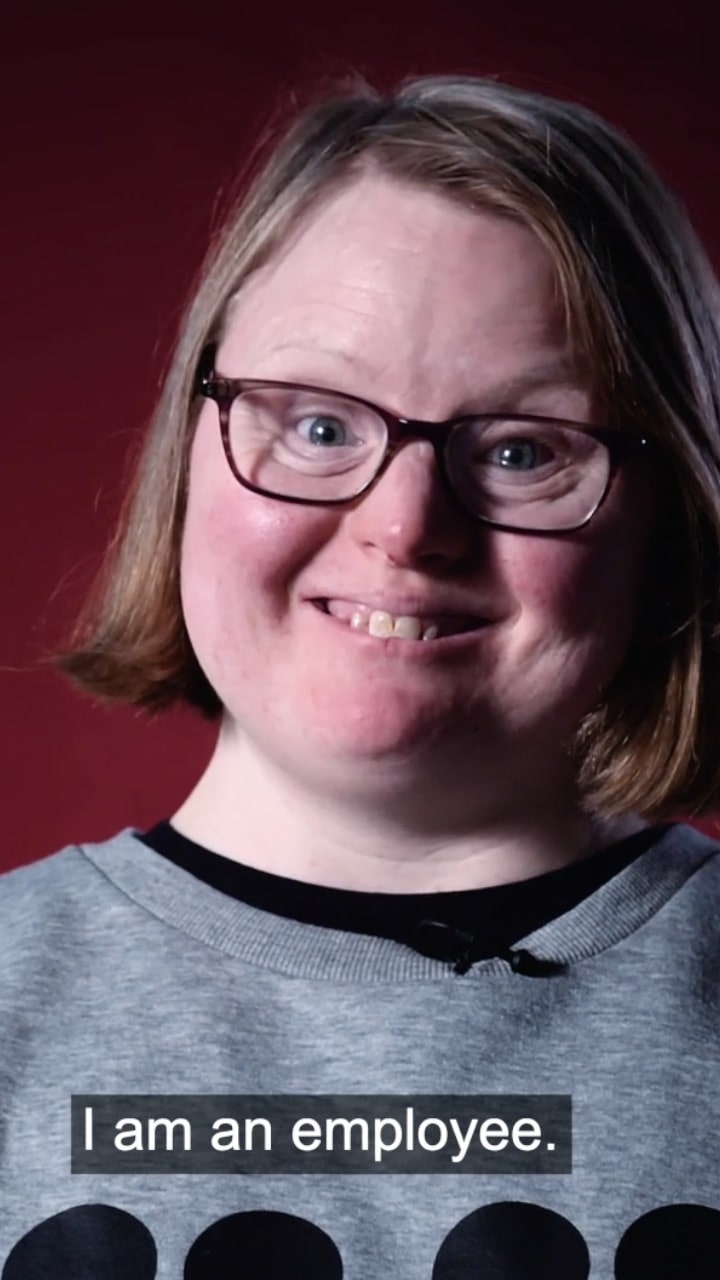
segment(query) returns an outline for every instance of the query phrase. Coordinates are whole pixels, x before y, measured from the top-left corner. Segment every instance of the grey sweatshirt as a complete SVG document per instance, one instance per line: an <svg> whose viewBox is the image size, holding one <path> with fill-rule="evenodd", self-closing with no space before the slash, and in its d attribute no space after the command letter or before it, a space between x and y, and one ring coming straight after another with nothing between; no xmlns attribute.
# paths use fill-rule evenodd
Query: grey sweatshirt
<svg viewBox="0 0 720 1280"><path fill-rule="evenodd" d="M479 961L462 974L395 941L321 928L262 912L203 883L142 844L130 828L101 844L79 845L0 877L0 1280L415 1280L702 1280L720 1274L720 993L720 845L681 823L583 902L517 944L535 963L515 970L506 958ZM569 1172L533 1172L530 1160L515 1172L472 1172L459 1160L447 1171L398 1173L369 1161L364 1172L240 1172L71 1172L71 1096L102 1095L224 1095L218 1114L246 1095L349 1095L396 1095L404 1110L428 1095L569 1095L572 1101L572 1163Z"/></svg>

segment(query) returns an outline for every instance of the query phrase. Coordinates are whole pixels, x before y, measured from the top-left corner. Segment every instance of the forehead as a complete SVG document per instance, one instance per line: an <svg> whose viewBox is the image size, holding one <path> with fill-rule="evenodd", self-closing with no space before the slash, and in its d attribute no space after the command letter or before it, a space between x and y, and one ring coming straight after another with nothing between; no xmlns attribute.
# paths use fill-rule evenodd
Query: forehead
<svg viewBox="0 0 720 1280"><path fill-rule="evenodd" d="M426 411L428 394L442 394L444 384L451 379L457 393L474 394L486 379L506 380L544 362L571 363L551 257L534 232L518 222L486 209L472 209L446 195L372 172L359 177L312 208L275 255L243 284L228 308L219 368L237 376L307 377L314 359L320 376L329 361L329 372L342 368L354 382L345 389L368 393L367 379L391 382L394 393L421 395Z"/></svg>

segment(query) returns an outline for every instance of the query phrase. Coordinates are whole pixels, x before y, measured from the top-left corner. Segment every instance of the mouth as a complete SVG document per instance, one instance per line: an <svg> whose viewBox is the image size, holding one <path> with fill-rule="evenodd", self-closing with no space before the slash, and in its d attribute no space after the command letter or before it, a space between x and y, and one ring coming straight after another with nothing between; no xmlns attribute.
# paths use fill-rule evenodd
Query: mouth
<svg viewBox="0 0 720 1280"><path fill-rule="evenodd" d="M490 625L489 620L477 616L441 614L414 616L407 615L396 617L382 610L372 610L365 606L338 608L338 602L331 602L326 599L315 599L309 602L318 610L338 625L360 636L388 641L413 641L421 643L424 647L433 646L444 640L479 632Z"/></svg>

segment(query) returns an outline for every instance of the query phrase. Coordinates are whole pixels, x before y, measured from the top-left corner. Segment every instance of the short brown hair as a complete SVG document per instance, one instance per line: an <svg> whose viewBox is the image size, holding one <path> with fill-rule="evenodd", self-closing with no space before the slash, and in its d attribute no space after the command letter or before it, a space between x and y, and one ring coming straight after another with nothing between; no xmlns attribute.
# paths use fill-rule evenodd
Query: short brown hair
<svg viewBox="0 0 720 1280"><path fill-rule="evenodd" d="M204 346L220 337L229 301L251 272L267 261L307 210L367 164L470 205L503 212L532 228L552 254L573 342L594 372L609 412L658 441L672 463L673 485L649 569L637 633L621 670L579 727L570 748L587 805L608 815L637 811L654 818L711 812L720 798L720 431L720 313L718 284L685 213L644 156L622 134L587 108L481 78L444 76L409 79L387 98L363 82L347 83L301 112L273 148L211 249L183 324L155 416L101 573L67 648L54 659L61 670L94 695L157 710L183 700L214 719L223 709L194 655L180 608L179 567L190 446L197 414L195 375Z"/></svg>

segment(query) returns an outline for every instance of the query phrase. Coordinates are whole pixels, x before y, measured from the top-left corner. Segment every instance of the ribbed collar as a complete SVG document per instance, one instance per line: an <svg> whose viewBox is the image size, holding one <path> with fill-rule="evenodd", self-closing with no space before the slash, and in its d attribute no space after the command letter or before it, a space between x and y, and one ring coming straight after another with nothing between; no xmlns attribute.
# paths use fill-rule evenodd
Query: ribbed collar
<svg viewBox="0 0 720 1280"><path fill-rule="evenodd" d="M307 979L373 983L428 980L481 980L491 974L512 972L508 960L497 958L479 961L460 979L450 962L429 958L394 940L324 928L295 921L252 907L202 882L143 844L134 830L129 827L103 843L78 845L80 852L125 895L150 914L201 943L263 969ZM720 854L720 845L685 824L677 824L661 835L656 844L567 913L520 940L517 946L537 959L563 968L599 953L623 940L647 922L707 860Z"/></svg>

